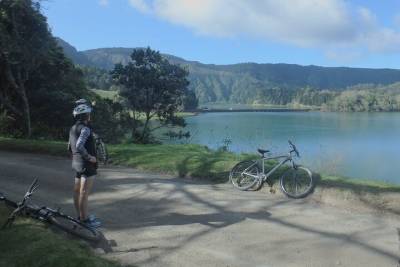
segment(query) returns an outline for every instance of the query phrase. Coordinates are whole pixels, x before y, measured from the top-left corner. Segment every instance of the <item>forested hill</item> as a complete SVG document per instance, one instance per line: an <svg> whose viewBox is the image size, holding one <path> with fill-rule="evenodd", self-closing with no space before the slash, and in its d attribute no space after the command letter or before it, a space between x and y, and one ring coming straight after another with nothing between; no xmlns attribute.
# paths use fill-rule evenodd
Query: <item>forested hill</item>
<svg viewBox="0 0 400 267"><path fill-rule="evenodd" d="M170 61L188 66L190 73L191 86L195 91L200 103L212 102L255 103L287 104L293 100L294 92L298 89L309 87L318 90L342 90L348 87L360 84L378 84L385 85L400 82L400 70L390 69L377 69L334 67L304 66L289 64L267 64L245 63L226 65L203 64L198 62L189 61L170 55L165 55ZM78 52L74 47L59 39L59 44L63 47L66 54L77 64L92 66L109 70L113 68L115 63L127 63L133 48L102 48Z"/></svg>

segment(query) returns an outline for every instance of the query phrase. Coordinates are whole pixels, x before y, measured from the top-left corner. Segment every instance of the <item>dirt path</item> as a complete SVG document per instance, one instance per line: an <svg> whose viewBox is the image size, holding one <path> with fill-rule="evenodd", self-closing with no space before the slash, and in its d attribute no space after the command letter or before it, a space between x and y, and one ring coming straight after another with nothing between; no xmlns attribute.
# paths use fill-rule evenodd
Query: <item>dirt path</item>
<svg viewBox="0 0 400 267"><path fill-rule="evenodd" d="M380 266L399 266L399 241L397 232L400 222L396 216L378 216L373 214L352 212L317 204L308 200L294 201L278 195L274 195L264 192L245 192L235 191L229 184L212 185L186 181L162 175L143 173L133 169L118 167L103 168L97 180L91 199L91 211L101 218L104 224L103 231L106 238L114 245L111 252L104 254L105 257L115 258L123 263L141 266L303 266L311 267L316 266ZM39 177L41 186L35 197L36 202L45 202L48 206L60 207L67 212L73 212L72 207L71 192L73 177L69 161L63 158L51 157L39 155L0 152L0 189L10 197L20 197L33 178Z"/></svg>

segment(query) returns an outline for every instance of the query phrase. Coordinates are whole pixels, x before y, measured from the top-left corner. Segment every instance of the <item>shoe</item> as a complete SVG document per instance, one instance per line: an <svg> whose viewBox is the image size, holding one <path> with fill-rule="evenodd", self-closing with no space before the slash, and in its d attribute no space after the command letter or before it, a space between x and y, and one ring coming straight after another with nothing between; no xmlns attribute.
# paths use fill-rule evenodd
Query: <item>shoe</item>
<svg viewBox="0 0 400 267"><path fill-rule="evenodd" d="M96 221L100 222L100 220L93 214L92 214L88 216L88 219L92 221Z"/></svg>
<svg viewBox="0 0 400 267"><path fill-rule="evenodd" d="M83 221L83 223L87 226L91 228L97 228L101 226L101 223L98 221L96 220L92 220L89 216L89 218Z"/></svg>

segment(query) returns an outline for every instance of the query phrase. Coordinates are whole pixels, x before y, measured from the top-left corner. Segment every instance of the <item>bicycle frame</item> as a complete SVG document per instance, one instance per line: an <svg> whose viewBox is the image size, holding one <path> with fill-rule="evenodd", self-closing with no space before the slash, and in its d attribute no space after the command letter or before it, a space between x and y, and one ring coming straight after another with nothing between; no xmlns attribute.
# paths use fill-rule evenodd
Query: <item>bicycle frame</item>
<svg viewBox="0 0 400 267"><path fill-rule="evenodd" d="M4 224L0 228L0 229L4 229L12 225L16 217L22 213L25 215L28 215L36 219L43 221L48 221L48 218L55 215L63 216L76 223L81 225L80 221L68 215L64 214L58 208L57 210L44 206L41 207L39 206L27 204L27 203L38 186L37 183L36 178L34 182L31 186L25 195L22 201L18 203L8 199L0 192L0 201L5 201L11 203L16 208L10 214L8 218ZM95 230L89 229L91 232L95 233Z"/></svg>
<svg viewBox="0 0 400 267"><path fill-rule="evenodd" d="M263 157L261 158L262 166L262 177L258 176L259 175L254 175L250 173L247 173L247 170L259 163L260 160L258 160L243 171L246 175L265 181L280 167L288 162L292 162L293 165L295 165L293 161L293 157L290 151L288 155L281 155L270 157ZM270 160L275 160L280 159L284 159L280 161L266 174L265 173L265 161Z"/></svg>

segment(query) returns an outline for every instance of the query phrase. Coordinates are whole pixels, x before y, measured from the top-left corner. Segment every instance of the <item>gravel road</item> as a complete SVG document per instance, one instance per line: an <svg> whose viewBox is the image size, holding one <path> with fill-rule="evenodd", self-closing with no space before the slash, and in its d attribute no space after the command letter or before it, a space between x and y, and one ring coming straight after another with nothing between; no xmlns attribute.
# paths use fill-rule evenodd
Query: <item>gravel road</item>
<svg viewBox="0 0 400 267"><path fill-rule="evenodd" d="M129 168L111 166L100 169L90 201L91 212L97 215L103 222L102 232L107 240L96 251L103 251L102 256L137 266L261 266L269 267L276 266L322 266L362 266L393 267L400 266L399 237L396 229L400 226L399 217L346 210L316 203L308 199L302 200L292 200L280 195L273 195L266 191L256 192L245 192L237 191L228 184L210 184L180 179L165 175L148 173ZM35 176L40 179L40 187L33 200L54 207L61 207L65 212L73 214L71 194L73 181L73 175L69 159L39 155L5 152L0 152L0 190L11 198L21 197Z"/></svg>

